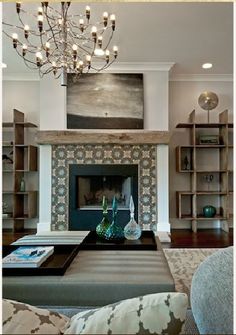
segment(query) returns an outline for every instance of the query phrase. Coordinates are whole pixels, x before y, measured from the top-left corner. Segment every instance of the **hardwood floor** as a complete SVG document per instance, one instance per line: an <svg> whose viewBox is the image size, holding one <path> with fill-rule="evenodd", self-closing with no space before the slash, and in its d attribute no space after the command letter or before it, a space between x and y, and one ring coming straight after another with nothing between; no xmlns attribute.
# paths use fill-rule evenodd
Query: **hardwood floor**
<svg viewBox="0 0 236 335"><path fill-rule="evenodd" d="M171 232L171 243L167 243L163 244L163 247L176 248L220 248L227 247L233 245L233 229L230 229L229 234L219 229L208 229L200 230L196 233L194 233L190 230L182 229L172 229Z"/></svg>
<svg viewBox="0 0 236 335"><path fill-rule="evenodd" d="M25 232L20 232L16 233L5 231L2 232L2 245L9 245L18 239L26 235L35 234L36 234L36 229L31 229L27 230L23 231Z"/></svg>
<svg viewBox="0 0 236 335"><path fill-rule="evenodd" d="M171 231L171 243L162 243L163 248L220 248L227 247L233 245L233 230L232 228L228 234L219 229L200 230L196 233L194 233L190 230L182 229L176 229ZM35 234L37 230L29 230L26 232L22 233L2 232L2 245L8 245L23 236L27 234Z"/></svg>

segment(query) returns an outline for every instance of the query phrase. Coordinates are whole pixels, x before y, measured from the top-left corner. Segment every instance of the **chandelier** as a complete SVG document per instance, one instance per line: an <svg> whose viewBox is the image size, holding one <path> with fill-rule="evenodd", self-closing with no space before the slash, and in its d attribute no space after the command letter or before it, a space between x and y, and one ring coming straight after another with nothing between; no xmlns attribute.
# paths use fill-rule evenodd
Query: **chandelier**
<svg viewBox="0 0 236 335"><path fill-rule="evenodd" d="M116 27L116 19L114 14L109 15L108 12L104 12L99 22L95 24L91 24L91 11L89 6L86 6L84 13L78 14L68 14L71 2L63 2L59 3L53 8L49 2L42 2L35 14L25 10L20 2L16 2L16 11L19 21L19 25L16 25L3 22L7 30L3 32L12 40L13 47L21 58L22 57L26 66L32 69L38 69L41 78L45 74L53 73L56 79L61 77L61 86L67 86L67 73L73 73L77 78L83 73L87 73L91 70L98 72L103 70L110 66L115 60L118 54L118 47L114 45L112 50L108 50ZM26 15L30 23L24 21ZM29 26L32 22L32 28ZM32 29L34 25L36 29Z"/></svg>

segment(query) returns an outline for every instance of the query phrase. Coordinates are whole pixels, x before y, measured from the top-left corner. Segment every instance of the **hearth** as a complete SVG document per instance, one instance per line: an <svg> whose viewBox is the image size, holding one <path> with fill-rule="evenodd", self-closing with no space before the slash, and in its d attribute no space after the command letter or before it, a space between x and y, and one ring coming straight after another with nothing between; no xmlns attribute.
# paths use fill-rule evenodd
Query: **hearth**
<svg viewBox="0 0 236 335"><path fill-rule="evenodd" d="M108 203L108 208L111 210L111 205L113 197L116 196L118 203L118 221L120 225L125 226L129 219L129 203L130 197L132 194L135 205L135 217L138 222L138 164L69 164L69 230L94 230L102 218L102 200L103 196L106 196ZM110 219L111 217L111 211L110 212Z"/></svg>

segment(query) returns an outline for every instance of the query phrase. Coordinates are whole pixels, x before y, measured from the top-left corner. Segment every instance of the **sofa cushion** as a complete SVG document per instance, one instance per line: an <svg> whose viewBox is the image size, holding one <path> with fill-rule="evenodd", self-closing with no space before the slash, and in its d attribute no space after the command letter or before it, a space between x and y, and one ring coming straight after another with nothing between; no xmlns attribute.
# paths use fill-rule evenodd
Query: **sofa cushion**
<svg viewBox="0 0 236 335"><path fill-rule="evenodd" d="M185 320L188 301L187 295L183 293L157 293L126 300L97 309L81 312L72 317L64 334L147 334L151 334L155 333L160 334L170 334L174 335L180 333L183 327Z"/></svg>
<svg viewBox="0 0 236 335"><path fill-rule="evenodd" d="M63 315L43 309L37 308L30 305L11 300L3 299L2 312L2 317L3 325L2 329L4 334L59 334L63 333L66 325L69 320L69 318Z"/></svg>
<svg viewBox="0 0 236 335"><path fill-rule="evenodd" d="M233 247L230 247L221 249L209 257L203 262L200 265L193 277L191 289L191 303L193 315L198 327L200 334L233 334Z"/></svg>

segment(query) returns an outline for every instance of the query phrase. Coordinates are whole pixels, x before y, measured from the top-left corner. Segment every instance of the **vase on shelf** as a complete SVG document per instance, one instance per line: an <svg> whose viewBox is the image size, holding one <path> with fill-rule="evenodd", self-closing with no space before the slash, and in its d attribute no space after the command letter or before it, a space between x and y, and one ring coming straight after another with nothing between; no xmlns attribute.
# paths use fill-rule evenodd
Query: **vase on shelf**
<svg viewBox="0 0 236 335"><path fill-rule="evenodd" d="M105 237L107 240L114 241L118 241L124 239L124 232L122 228L117 224L117 210L118 212L117 205L117 200L115 196L113 197L112 208L112 222L110 226L108 228L105 233Z"/></svg>
<svg viewBox="0 0 236 335"><path fill-rule="evenodd" d="M216 214L216 208L214 206L208 205L203 208L203 213L204 217L211 218L215 216Z"/></svg>
<svg viewBox="0 0 236 335"><path fill-rule="evenodd" d="M142 233L142 231L140 225L135 221L134 216L134 204L132 196L130 198L130 220L124 229L124 235L126 239L131 240L135 240L139 239Z"/></svg>
<svg viewBox="0 0 236 335"><path fill-rule="evenodd" d="M110 225L110 222L108 216L108 208L107 201L105 196L103 196L102 207L103 212L103 216L102 221L98 224L96 228L96 232L99 237L103 239L105 238L105 235L106 231Z"/></svg>

